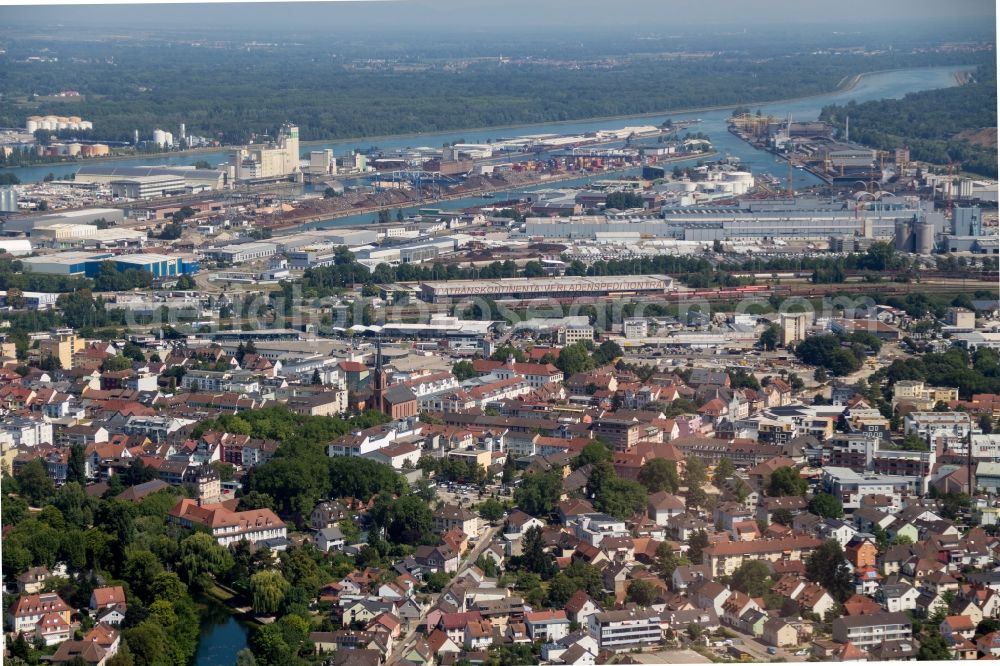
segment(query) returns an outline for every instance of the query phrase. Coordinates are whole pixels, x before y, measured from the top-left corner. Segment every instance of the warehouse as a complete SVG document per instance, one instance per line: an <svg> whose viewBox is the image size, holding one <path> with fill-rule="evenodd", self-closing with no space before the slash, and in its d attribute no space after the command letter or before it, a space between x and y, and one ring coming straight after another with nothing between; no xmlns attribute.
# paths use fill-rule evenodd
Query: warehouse
<svg viewBox="0 0 1000 666"><path fill-rule="evenodd" d="M915 197L865 202L858 208L848 202L798 198L793 200L776 199L740 201L738 206L699 206L680 208L664 207L661 219L610 219L603 216L580 216L567 219L529 218L525 226L525 234L530 237L581 239L592 239L637 234L643 238L667 238L689 241L706 241L738 239L828 240L831 235L860 236L878 239L894 238L896 220L909 221L915 216L932 224L937 231L943 231L944 216L924 209Z"/></svg>
<svg viewBox="0 0 1000 666"><path fill-rule="evenodd" d="M165 277L192 274L198 271L199 266L197 261L187 260L183 257L154 254L115 255L107 252L69 252L26 258L21 261L25 271L70 276L93 277L98 274L103 263L110 262L120 271L132 269L149 271L155 277Z"/></svg>
<svg viewBox="0 0 1000 666"><path fill-rule="evenodd" d="M209 249L204 251L205 256L223 263L232 264L242 263L272 256L277 252L277 245L272 242L252 242L248 243L230 245L218 248Z"/></svg>
<svg viewBox="0 0 1000 666"><path fill-rule="evenodd" d="M147 239L147 235L140 231L118 227L103 229L87 224L57 223L35 228L32 233L32 238L37 240L37 245L59 249L80 248L84 247L98 249L121 247L142 247Z"/></svg>
<svg viewBox="0 0 1000 666"><path fill-rule="evenodd" d="M640 276L561 277L543 278L518 278L487 280L430 281L421 283L421 299L435 303L457 298L482 297L497 299L518 299L529 298L655 294L662 294L672 289L673 281L670 277L661 275Z"/></svg>
<svg viewBox="0 0 1000 666"><path fill-rule="evenodd" d="M21 260L23 268L27 272L73 276L86 276L89 264L98 264L102 261L113 257L113 253L73 252L73 251L34 257L28 257Z"/></svg>
<svg viewBox="0 0 1000 666"><path fill-rule="evenodd" d="M143 270L150 272L154 278L176 276L194 273L198 271L198 262L186 261L181 257L161 254L144 253L140 254L120 255L111 260L119 271L124 271L128 269Z"/></svg>
<svg viewBox="0 0 1000 666"><path fill-rule="evenodd" d="M81 166L75 177L73 182L103 185L111 185L113 181L126 180L153 177L168 177L182 180L185 188L196 190L225 188L225 172L213 169L198 169L194 167L174 166L125 166L106 164Z"/></svg>
<svg viewBox="0 0 1000 666"><path fill-rule="evenodd" d="M171 175L152 175L117 179L110 182L112 196L130 199L143 199L156 198L185 193L185 178Z"/></svg>
<svg viewBox="0 0 1000 666"><path fill-rule="evenodd" d="M30 240L22 238L0 238L0 254L9 254L13 256L22 256L31 254L33 250Z"/></svg>
<svg viewBox="0 0 1000 666"><path fill-rule="evenodd" d="M7 291L0 291L0 305L7 307L19 307L32 310L48 310L54 308L61 293L22 291L18 299L20 303L7 301Z"/></svg>
<svg viewBox="0 0 1000 666"><path fill-rule="evenodd" d="M123 210L110 208L89 208L62 212L54 214L9 219L3 223L3 230L7 233L16 232L31 233L35 228L50 226L54 224L66 224L85 225L92 224L98 220L104 220L111 224L121 224L124 220Z"/></svg>

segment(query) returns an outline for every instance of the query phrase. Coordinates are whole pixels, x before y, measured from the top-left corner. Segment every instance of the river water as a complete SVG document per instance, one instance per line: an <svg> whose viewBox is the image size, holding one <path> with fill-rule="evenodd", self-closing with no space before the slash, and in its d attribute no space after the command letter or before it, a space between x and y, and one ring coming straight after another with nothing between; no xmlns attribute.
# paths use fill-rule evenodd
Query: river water
<svg viewBox="0 0 1000 666"><path fill-rule="evenodd" d="M477 142L529 134L555 133L564 134L581 134L598 130L620 128L627 125L654 124L658 125L668 118L679 120L702 120L688 131L708 134L720 155L729 154L738 157L756 173L772 173L784 180L787 167L784 162L776 163L770 154L753 149L728 132L726 123L733 106L721 110L651 115L640 118L619 118L540 124L515 127L399 136L387 138L342 140L308 145L309 150L331 148L337 155L349 154L353 149L365 149L374 145L385 150L421 146L440 147L443 143L456 141ZM750 107L781 117L791 114L794 120L815 120L823 106L851 101L861 102L886 98L899 98L908 93L957 85L955 73L969 70L971 66L947 66L941 67L906 69L865 75L850 89L793 101ZM113 161L115 165L128 166L151 165L189 165L200 159L215 164L228 160L229 150L220 150L196 154L151 156ZM65 176L77 171L80 164L54 164L10 169L23 182L38 182L50 172L56 176ZM817 184L819 179L799 170L795 175L795 185L800 186ZM482 200L472 199L473 203L453 204L449 208L466 207ZM339 227L347 217L337 221Z"/></svg>
<svg viewBox="0 0 1000 666"><path fill-rule="evenodd" d="M238 652L247 646L248 629L231 614L226 606L213 599L205 599L206 606L202 614L198 646L194 661L194 666L233 666Z"/></svg>

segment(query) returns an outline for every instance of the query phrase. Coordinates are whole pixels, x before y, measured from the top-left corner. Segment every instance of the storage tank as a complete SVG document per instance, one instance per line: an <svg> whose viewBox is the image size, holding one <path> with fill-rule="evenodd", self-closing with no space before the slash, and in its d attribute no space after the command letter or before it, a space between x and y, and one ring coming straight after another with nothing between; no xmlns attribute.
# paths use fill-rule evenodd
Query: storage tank
<svg viewBox="0 0 1000 666"><path fill-rule="evenodd" d="M30 117L26 123L26 128L28 132L32 134L40 128L39 121L40 119L37 117Z"/></svg>
<svg viewBox="0 0 1000 666"><path fill-rule="evenodd" d="M912 252L913 245L912 232L910 221L906 220L897 220L895 223L895 249L899 252Z"/></svg>
<svg viewBox="0 0 1000 666"><path fill-rule="evenodd" d="M935 233L933 223L926 222L921 222L916 225L916 253L927 255L933 252L935 244Z"/></svg>

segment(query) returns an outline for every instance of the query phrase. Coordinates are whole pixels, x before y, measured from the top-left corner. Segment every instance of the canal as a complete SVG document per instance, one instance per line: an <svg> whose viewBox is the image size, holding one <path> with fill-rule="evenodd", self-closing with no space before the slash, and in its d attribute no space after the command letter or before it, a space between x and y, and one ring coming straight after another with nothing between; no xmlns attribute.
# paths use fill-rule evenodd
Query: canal
<svg viewBox="0 0 1000 666"><path fill-rule="evenodd" d="M247 647L248 627L236 619L225 605L213 598L206 598L200 601L204 606L197 649L194 661L195 666L233 666L238 652Z"/></svg>
<svg viewBox="0 0 1000 666"><path fill-rule="evenodd" d="M378 139L341 140L303 146L311 150L331 148L337 155L344 155L355 149L365 149L373 145L385 150L425 146L440 147L443 143L463 140L475 143L527 134L553 133L572 134L619 128L625 125L660 124L668 118L675 120L702 120L687 131L707 133L720 154L738 157L756 173L770 173L784 180L787 166L784 162L776 163L772 155L752 148L728 132L726 123L733 106L720 110L657 114L636 118L618 118L551 123L514 127L398 136ZM970 70L972 66L947 66L907 69L866 74L848 89L796 100L753 106L753 110L760 108L764 113L784 117L791 113L793 120L814 120L825 105L868 101L886 98L901 98L908 93L957 85L956 73ZM123 166L156 165L189 165L200 159L215 164L228 160L228 149L196 154L150 156L107 162ZM59 178L77 172L80 163L20 167L7 170L16 174L22 182L38 182L51 173ZM793 184L798 187L816 184L820 181L807 172L796 171ZM357 224L358 220L345 223L348 218L340 218L335 225ZM481 200L473 199L470 204L447 206L457 208L470 206Z"/></svg>

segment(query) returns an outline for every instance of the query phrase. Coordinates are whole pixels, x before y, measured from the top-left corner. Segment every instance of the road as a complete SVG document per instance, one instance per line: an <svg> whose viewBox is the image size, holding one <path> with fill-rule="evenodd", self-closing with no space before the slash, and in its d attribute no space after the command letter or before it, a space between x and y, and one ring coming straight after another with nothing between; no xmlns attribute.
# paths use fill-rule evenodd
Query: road
<svg viewBox="0 0 1000 666"><path fill-rule="evenodd" d="M421 615L411 626L408 632L401 638L396 647L390 654L386 661L387 666L392 666L399 662L405 652L412 646L419 626L426 620L426 616L436 604L440 598L451 586L450 584L430 601ZM479 533L479 541L474 548L470 549L460 563L453 580L458 578L472 566L500 530L500 525L484 527Z"/></svg>

